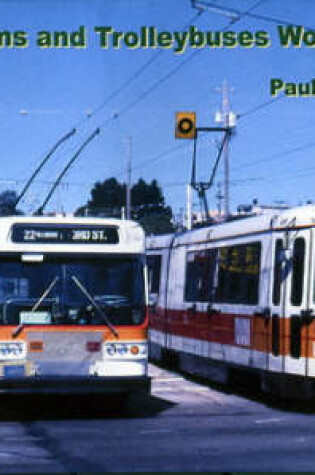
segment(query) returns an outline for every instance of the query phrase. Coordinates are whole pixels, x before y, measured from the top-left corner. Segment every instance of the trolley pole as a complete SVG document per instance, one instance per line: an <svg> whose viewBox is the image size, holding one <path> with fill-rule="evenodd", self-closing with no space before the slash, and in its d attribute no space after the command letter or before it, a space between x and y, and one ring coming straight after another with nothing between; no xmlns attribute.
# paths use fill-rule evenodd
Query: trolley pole
<svg viewBox="0 0 315 475"><path fill-rule="evenodd" d="M126 218L127 220L131 219L131 180L132 160L132 139L130 136L128 140L127 161L127 173L126 194Z"/></svg>

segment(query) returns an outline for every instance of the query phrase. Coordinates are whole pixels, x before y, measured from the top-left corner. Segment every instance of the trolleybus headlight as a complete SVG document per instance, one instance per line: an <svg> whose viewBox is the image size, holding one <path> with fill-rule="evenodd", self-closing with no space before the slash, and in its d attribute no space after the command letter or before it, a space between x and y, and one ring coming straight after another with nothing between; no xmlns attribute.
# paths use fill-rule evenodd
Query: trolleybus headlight
<svg viewBox="0 0 315 475"><path fill-rule="evenodd" d="M0 342L0 359L3 358L7 359L14 358L21 358L25 356L26 349L25 347L25 343L23 342Z"/></svg>
<svg viewBox="0 0 315 475"><path fill-rule="evenodd" d="M109 343L105 345L105 354L110 357L114 357L147 356L147 345L144 343L122 343L116 342L114 343Z"/></svg>
<svg viewBox="0 0 315 475"><path fill-rule="evenodd" d="M120 345L116 345L116 350L118 354L122 356L124 355L128 352L128 348L126 344L118 344Z"/></svg>
<svg viewBox="0 0 315 475"><path fill-rule="evenodd" d="M106 351L109 356L114 356L116 352L116 348L114 344L111 344L106 346Z"/></svg>

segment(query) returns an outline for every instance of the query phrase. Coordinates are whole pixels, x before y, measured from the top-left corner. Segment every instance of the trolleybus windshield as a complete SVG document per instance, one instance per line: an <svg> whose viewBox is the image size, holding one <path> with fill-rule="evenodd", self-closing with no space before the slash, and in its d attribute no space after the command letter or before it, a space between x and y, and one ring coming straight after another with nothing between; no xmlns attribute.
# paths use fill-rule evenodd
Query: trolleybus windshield
<svg viewBox="0 0 315 475"><path fill-rule="evenodd" d="M0 255L0 325L106 325L104 318L113 325L134 325L141 324L144 319L144 294L143 261L140 256L123 256L83 255L47 254L43 256L43 262L24 262L20 253L13 256ZM97 312L97 307L102 310Z"/></svg>

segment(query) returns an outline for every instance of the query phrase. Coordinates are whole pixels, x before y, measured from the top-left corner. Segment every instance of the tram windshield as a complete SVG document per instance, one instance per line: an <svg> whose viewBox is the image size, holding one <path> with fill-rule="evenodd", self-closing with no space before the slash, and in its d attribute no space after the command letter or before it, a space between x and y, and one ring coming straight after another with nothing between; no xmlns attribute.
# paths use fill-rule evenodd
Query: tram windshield
<svg viewBox="0 0 315 475"><path fill-rule="evenodd" d="M142 323L144 319L144 295L143 262L142 258L138 256L87 256L51 254L43 256L43 262L23 262L21 254L10 257L0 255L0 324L9 325L70 325L107 325L106 321L114 325L136 325Z"/></svg>

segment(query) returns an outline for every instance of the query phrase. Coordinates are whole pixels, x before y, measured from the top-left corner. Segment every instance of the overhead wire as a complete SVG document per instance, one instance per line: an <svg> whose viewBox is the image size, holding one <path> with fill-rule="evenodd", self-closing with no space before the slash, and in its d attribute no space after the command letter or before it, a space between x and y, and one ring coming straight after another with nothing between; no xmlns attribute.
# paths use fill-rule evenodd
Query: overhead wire
<svg viewBox="0 0 315 475"><path fill-rule="evenodd" d="M163 51L164 50L160 50L155 53L156 54L152 57L133 74L123 82L123 84L112 92L106 99L97 106L95 110L74 125L75 129L83 125L87 121L89 120L98 113L109 104L111 100L112 100L122 92L134 82L149 66L155 62ZM186 28L198 19L204 12L199 9L195 15L182 27ZM103 123L100 127L108 123L108 120ZM110 119L116 118L115 116Z"/></svg>
<svg viewBox="0 0 315 475"><path fill-rule="evenodd" d="M179 71L189 62L193 59L204 50L202 49L198 49L189 55L167 73L150 86L137 97L118 112L114 116L109 118L99 125L99 127L106 125L114 119L116 119L123 115L139 103L144 99L150 94L158 89L158 88ZM223 31L227 30L231 25L241 20L245 13L253 10L267 0L258 0L254 5L244 12L240 12L238 18L231 19L228 23L222 30Z"/></svg>
<svg viewBox="0 0 315 475"><path fill-rule="evenodd" d="M183 67L202 51L202 49L194 52L173 68L165 75L144 91L142 93L113 116L101 123L98 127L102 127L110 122L126 113L134 107L179 71ZM111 93L89 116L80 121L79 125L88 120L102 110L113 99L117 96L142 74L158 57L163 50L160 50L143 65L118 88ZM227 25L221 30L223 31L230 27L233 24L239 21L244 17L249 17L256 18L265 16L252 14L252 11L262 4L265 0L258 0L254 5L245 11L225 8L220 6L221 9L237 15L237 17L231 19ZM268 101L244 113L240 114L241 117L251 114L274 102L281 97ZM205 11L200 9L199 9L195 16L189 21L187 25L191 24L194 21ZM138 169L151 161L145 161L131 168L133 170ZM205 6L220 7L210 2L203 2ZM153 158L154 162L165 156L163 152L161 155ZM168 155L170 152L166 152Z"/></svg>
<svg viewBox="0 0 315 475"><path fill-rule="evenodd" d="M177 65L164 76L147 89L139 96L113 116L107 119L98 126L100 128L129 111L131 109L175 74L185 65L199 53L203 50L197 50L186 58L178 65ZM132 75L118 88L111 93L103 102L99 104L94 111L74 126L77 127L88 120L105 107L113 99L125 89L149 67L158 57L164 50L160 50ZM246 15L255 9L267 0L258 0L257 2L244 12L239 12L238 17L230 20L228 24L221 30L224 31L232 24L239 21ZM198 12L182 27L185 28L191 24L204 13L204 10L198 9Z"/></svg>
<svg viewBox="0 0 315 475"><path fill-rule="evenodd" d="M224 12L235 15L235 18L238 18L239 15L246 16L250 18L261 20L271 23L279 25L299 27L297 26L303 26L307 29L314 29L314 27L298 24L288 20L283 19L255 13L250 12L252 11L243 12L237 9L220 5L216 3L202 0L199 0L194 3L201 5L203 7L209 7L219 9Z"/></svg>
<svg viewBox="0 0 315 475"><path fill-rule="evenodd" d="M138 69L129 77L116 89L111 93L109 94L107 98L103 101L94 109L89 116L83 119L79 122L77 126L82 125L82 123L91 118L99 112L104 108L116 97L122 92L126 89L147 69L157 60L164 50L160 49L160 50L156 51L154 55L148 60ZM183 27L183 30L189 26L199 18L204 12L203 10L199 10Z"/></svg>
<svg viewBox="0 0 315 475"><path fill-rule="evenodd" d="M197 50L183 60L179 65L177 65L172 69L164 76L157 81L136 98L112 117L106 120L98 126L101 127L110 123L114 119L116 119L125 114L154 91L161 85L174 75L184 66L203 50ZM165 153L163 153L149 161L147 160L137 165L134 165L131 169L131 171L144 167L148 165L153 162L165 157ZM222 31L224 31L237 21L241 21L242 15L239 15L237 19L233 19L229 21ZM259 6L267 0L258 0L255 4L250 7L246 12L250 12ZM117 176L121 176L124 174L121 173ZM169 153L167 151L166 155Z"/></svg>
<svg viewBox="0 0 315 475"><path fill-rule="evenodd" d="M272 161L285 156L309 149L315 146L315 142L310 142L310 143L282 152L273 155L266 159L260 159L253 162L247 162L237 167L232 167L237 170L241 168L259 164L259 163ZM212 2L208 2L196 0L195 3L204 7L210 7L217 10L219 14L225 13L236 19L241 12L237 9L225 7ZM283 94L263 102L242 113L238 114L237 118L241 119L262 110L278 101L283 99L286 96ZM289 21L264 15L257 14L249 12L242 12L242 16L246 16L252 18L257 19L288 26L296 26L294 27L302 26ZM278 181L279 179L283 179L283 175L281 176L273 181ZM304 26L305 29L312 29L314 27ZM256 180L265 180L265 177ZM292 178L298 177L295 174ZM315 167L310 167L311 171ZM306 175L297 175L300 177Z"/></svg>
<svg viewBox="0 0 315 475"><path fill-rule="evenodd" d="M170 183L164 182L159 183L164 187L170 188L171 187L187 186L187 181L183 181L181 182L168 182ZM258 177L254 177L256 178L248 178L231 180L230 183L233 183L231 184L235 185L239 183L242 183L256 181L258 181L262 178ZM222 184L222 182L220 180L218 183Z"/></svg>
<svg viewBox="0 0 315 475"><path fill-rule="evenodd" d="M257 105L250 109L244 112L237 115L237 118L241 119L242 118L257 112L274 103L282 99L287 96L283 95L283 94Z"/></svg>
<svg viewBox="0 0 315 475"><path fill-rule="evenodd" d="M277 153L265 158L261 158L257 160L253 161L249 161L241 164L235 167L233 167L234 170L238 170L247 167L253 166L262 163L264 163L276 160L285 156L306 150L315 147L315 141L312 141L308 143L301 146L296 147Z"/></svg>
<svg viewBox="0 0 315 475"><path fill-rule="evenodd" d="M283 25L288 26L293 26L297 27L303 25L296 24L290 21L259 14L252 13L252 10L258 6L258 4L251 9L245 12L243 12L237 9L224 6L211 2L200 0L195 0L194 3L197 7L198 4L203 7L209 7L213 9L216 13L222 14L226 13L228 15L236 21L240 15L249 17L255 19L263 20L269 22ZM252 114L286 97L283 94L255 106L247 111L243 113L238 114L238 118L242 118ZM314 27L306 26L304 24L304 28L309 29L314 29Z"/></svg>
<svg viewBox="0 0 315 475"><path fill-rule="evenodd" d="M131 168L132 171L139 169L156 162L159 161L164 158L185 148L189 145L185 143L183 143L183 144L172 147L169 149L156 155L150 159L146 160L143 161ZM116 177L122 176L125 173L123 172L118 173L120 174L116 174Z"/></svg>

